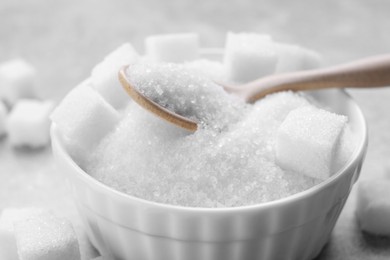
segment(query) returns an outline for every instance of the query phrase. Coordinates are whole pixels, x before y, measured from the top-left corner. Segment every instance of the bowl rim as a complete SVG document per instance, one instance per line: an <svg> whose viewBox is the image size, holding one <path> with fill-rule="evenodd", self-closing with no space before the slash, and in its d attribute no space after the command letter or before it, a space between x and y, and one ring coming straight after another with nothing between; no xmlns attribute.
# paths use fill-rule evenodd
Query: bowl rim
<svg viewBox="0 0 390 260"><path fill-rule="evenodd" d="M123 200L128 202L132 201L138 204L155 208L162 208L166 210L181 211L184 213L194 212L192 213L208 213L212 214L241 212L263 210L268 208L277 207L290 203L293 201L302 200L322 190L336 182L338 179L357 163L359 159L364 157L367 148L368 140L368 136L367 123L363 114L360 108L351 96L344 90L339 89L337 91L345 97L356 112L356 115L361 126L362 138L358 139L359 143L355 147L354 151L347 162L335 173L331 177L308 189L286 197L268 202L234 207L212 208L202 207L182 206L152 201L136 197L116 190L92 177L77 164L66 150L61 141L62 139L55 123L52 123L50 131L52 139L52 142L70 165L74 168L73 174L77 173L77 177L83 181L95 186L103 192L115 197L115 199Z"/></svg>

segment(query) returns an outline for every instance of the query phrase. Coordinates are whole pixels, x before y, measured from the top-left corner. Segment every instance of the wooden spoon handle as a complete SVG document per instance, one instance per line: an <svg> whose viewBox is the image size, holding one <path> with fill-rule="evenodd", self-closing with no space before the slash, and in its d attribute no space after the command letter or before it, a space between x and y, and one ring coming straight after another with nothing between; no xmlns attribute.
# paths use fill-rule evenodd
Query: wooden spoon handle
<svg viewBox="0 0 390 260"><path fill-rule="evenodd" d="M319 69L299 72L289 73L283 75L277 74L248 83L241 86L238 94L249 102L254 102L268 94L281 91L290 90L294 91L322 89L327 88L344 88L348 87L355 88L366 88L390 86L390 55L384 55L373 57L345 64L323 69Z"/></svg>

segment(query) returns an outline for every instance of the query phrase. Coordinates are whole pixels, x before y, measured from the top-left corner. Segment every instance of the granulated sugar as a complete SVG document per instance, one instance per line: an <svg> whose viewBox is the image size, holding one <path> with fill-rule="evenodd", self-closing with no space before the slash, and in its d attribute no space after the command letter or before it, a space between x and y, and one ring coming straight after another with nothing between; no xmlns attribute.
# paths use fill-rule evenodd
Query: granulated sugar
<svg viewBox="0 0 390 260"><path fill-rule="evenodd" d="M160 64L145 64L139 63L129 66L127 71L128 79L134 88L150 99L164 107L178 114L196 121L202 127L210 127L218 129L222 129L230 123L238 120L241 116L243 111L247 105L241 100L234 96L227 94L222 87L193 70L187 69L182 65L170 63Z"/></svg>
<svg viewBox="0 0 390 260"><path fill-rule="evenodd" d="M279 199L306 190L322 181L299 173L279 168L275 158L275 146L277 130L290 111L303 106L312 106L303 95L287 92L270 95L251 106L223 91L221 87L211 81L184 69L179 65L168 64L162 65L144 65L131 66L128 72L133 84L148 97L179 114L198 120L202 125L194 134L164 121L132 102L128 105L123 118L114 131L103 139L84 167L87 172L100 181L113 188L136 197L153 201L175 205L195 207L232 207L255 204ZM339 144L342 149L338 153L339 165L343 165L350 156L352 142ZM341 138L339 142L348 142L347 138Z"/></svg>

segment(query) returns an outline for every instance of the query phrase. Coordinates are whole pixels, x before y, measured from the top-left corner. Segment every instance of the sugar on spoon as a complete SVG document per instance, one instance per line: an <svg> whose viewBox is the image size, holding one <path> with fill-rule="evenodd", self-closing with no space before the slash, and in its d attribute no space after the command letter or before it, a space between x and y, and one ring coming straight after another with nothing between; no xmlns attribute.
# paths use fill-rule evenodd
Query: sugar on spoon
<svg viewBox="0 0 390 260"><path fill-rule="evenodd" d="M267 95L272 93L289 90L296 91L313 90L331 88L369 88L390 86L390 55L382 55L368 58L327 68L303 71L281 74L275 74L268 76L240 85L232 85L220 84L226 91L242 98L249 103L253 103ZM173 112L148 98L137 90L130 82L126 73L129 65L121 68L119 72L119 79L122 85L131 98L140 105L158 116L176 125L191 131L196 131L198 126L197 122Z"/></svg>

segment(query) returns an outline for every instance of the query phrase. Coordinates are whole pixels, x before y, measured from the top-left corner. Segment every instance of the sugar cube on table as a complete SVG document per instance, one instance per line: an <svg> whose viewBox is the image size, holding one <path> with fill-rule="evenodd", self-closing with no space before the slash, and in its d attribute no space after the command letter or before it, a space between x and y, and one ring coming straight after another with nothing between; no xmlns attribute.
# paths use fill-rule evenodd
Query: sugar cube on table
<svg viewBox="0 0 390 260"><path fill-rule="evenodd" d="M232 82L246 82L274 73L278 58L273 41L269 35L256 34L252 33L227 33L227 35L225 50L223 61L226 74Z"/></svg>
<svg viewBox="0 0 390 260"><path fill-rule="evenodd" d="M317 52L295 45L280 43L275 43L275 47L278 55L278 61L276 67L276 73L281 73L297 71L301 70L314 69L320 67L322 60L321 56Z"/></svg>
<svg viewBox="0 0 390 260"><path fill-rule="evenodd" d="M122 108L131 100L122 87L119 81L118 77L118 73L121 67L135 62L139 59L138 53L130 43L125 43L113 51L105 57L103 61L96 65L92 70L90 80L93 86L113 107L118 108Z"/></svg>
<svg viewBox="0 0 390 260"><path fill-rule="evenodd" d="M360 229L369 233L379 235L390 236L390 180L386 179L362 179L358 181L357 190L357 203L356 214L359 224Z"/></svg>
<svg viewBox="0 0 390 260"><path fill-rule="evenodd" d="M50 140L49 130L50 124L49 116L54 106L53 102L49 101L42 101L30 99L20 99L15 105L7 118L6 127L11 145L16 146L26 146L34 148L42 147L48 144Z"/></svg>
<svg viewBox="0 0 390 260"><path fill-rule="evenodd" d="M71 223L68 220L50 215L46 215L39 218L33 218L18 222L14 224L18 254L21 260L80 260L80 252L77 237Z"/></svg>
<svg viewBox="0 0 390 260"><path fill-rule="evenodd" d="M32 98L37 96L35 86L36 72L34 67L23 59L13 59L0 64L0 95L5 101L11 105L15 103L18 99L23 98Z"/></svg>
<svg viewBox="0 0 390 260"><path fill-rule="evenodd" d="M6 132L6 119L8 111L5 105L1 100L0 103L0 139Z"/></svg>
<svg viewBox="0 0 390 260"><path fill-rule="evenodd" d="M151 60L159 62L184 62L193 60L199 58L199 36L195 33L183 33L181 34L171 34L155 35L147 37L145 41L146 54Z"/></svg>
<svg viewBox="0 0 390 260"><path fill-rule="evenodd" d="M276 147L276 158L279 165L285 169L301 173L314 178L321 179L325 179L332 175L332 163L334 162L335 152L341 133L346 125L347 119L345 116L339 115L311 106L305 106L296 109L290 112L282 123L277 132Z"/></svg>
<svg viewBox="0 0 390 260"><path fill-rule="evenodd" d="M8 208L3 210L0 219L0 259L9 260L15 260L19 259L17 253L16 243L15 236L14 227L14 223L32 218L41 216L48 213L48 211L43 209L37 208Z"/></svg>
<svg viewBox="0 0 390 260"><path fill-rule="evenodd" d="M56 108L50 116L51 119L56 125L64 136L64 139L71 155L76 159L82 161L82 158L91 152L91 151L107 133L113 129L118 122L120 118L119 112L113 108L110 104L105 101L101 95L86 83L84 83L71 90Z"/></svg>

